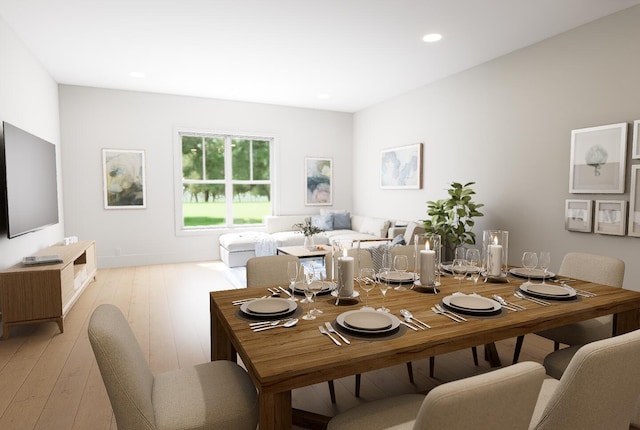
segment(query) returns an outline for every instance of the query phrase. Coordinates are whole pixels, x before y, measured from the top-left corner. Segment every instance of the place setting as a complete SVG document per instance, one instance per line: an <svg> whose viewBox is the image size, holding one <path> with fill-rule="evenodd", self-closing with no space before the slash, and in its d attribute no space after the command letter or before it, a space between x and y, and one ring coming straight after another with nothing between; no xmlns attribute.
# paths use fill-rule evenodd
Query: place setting
<svg viewBox="0 0 640 430"><path fill-rule="evenodd" d="M475 293L467 294L457 292L451 295L442 298L441 304L436 305L435 309L454 316L461 320L466 320L459 314L478 317L488 317L499 316L503 314L502 308L502 304L496 300L484 297Z"/></svg>
<svg viewBox="0 0 640 430"><path fill-rule="evenodd" d="M285 298L271 297L264 298L259 298L246 301L240 304L237 314L240 318L250 320L276 320L291 317L295 314L298 309L298 303Z"/></svg>
<svg viewBox="0 0 640 430"><path fill-rule="evenodd" d="M539 256L535 252L525 251L522 258L523 269L511 269L510 273L520 277L526 277L527 281L522 283L516 291L516 297L528 299L544 306L549 304L546 300L564 301L569 300L575 300L578 295L577 291L568 285L562 284L559 285L546 283L546 280L555 276L555 273L549 272L550 260L550 253L545 251L540 252ZM542 282L532 282L532 279L537 279ZM541 268L537 269L538 265Z"/></svg>
<svg viewBox="0 0 640 430"><path fill-rule="evenodd" d="M336 328L346 334L352 336L364 339L386 339L398 334L402 334L400 330L402 325L402 321L392 314L372 309L359 309L357 310L347 311L340 314L336 317Z"/></svg>

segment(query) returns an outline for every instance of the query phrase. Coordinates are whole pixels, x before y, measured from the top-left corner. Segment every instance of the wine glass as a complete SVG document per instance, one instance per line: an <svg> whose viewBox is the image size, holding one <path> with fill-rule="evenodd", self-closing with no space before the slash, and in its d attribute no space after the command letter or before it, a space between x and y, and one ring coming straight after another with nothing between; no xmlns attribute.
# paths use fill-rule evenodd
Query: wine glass
<svg viewBox="0 0 640 430"><path fill-rule="evenodd" d="M536 252L524 252L523 254L522 261L523 267L527 269L528 278L527 285L531 283L531 272L537 267L538 263L538 258Z"/></svg>
<svg viewBox="0 0 640 430"><path fill-rule="evenodd" d="M468 269L466 260L462 259L454 259L451 266L451 270L453 274L454 279L457 279L459 287L460 287L462 280L466 277Z"/></svg>
<svg viewBox="0 0 640 430"><path fill-rule="evenodd" d="M307 267L303 266L304 273L304 277L305 285L304 292L306 299L306 303L308 303L308 309L307 313L302 318L305 320L313 320L317 317L311 313L311 303L313 298L314 292L311 286L315 277L315 272L313 267L309 266Z"/></svg>
<svg viewBox="0 0 640 430"><path fill-rule="evenodd" d="M318 275L320 279L312 282L310 286L313 293L313 296L312 300L314 304L313 308L311 311L312 314L317 315L323 314L323 311L321 309L317 309L317 294L322 291L325 285L326 276L323 272L319 271Z"/></svg>
<svg viewBox="0 0 640 430"><path fill-rule="evenodd" d="M389 268L381 268L378 274L377 279L379 287L383 297L382 306L376 310L378 311L389 312L391 310L385 307L385 300L387 291L389 287L388 276Z"/></svg>
<svg viewBox="0 0 640 430"><path fill-rule="evenodd" d="M291 294L290 300L294 301L298 301L295 295L295 283L298 277L298 273L299 267L297 261L289 261L288 264L287 271L290 282L290 286Z"/></svg>
<svg viewBox="0 0 640 430"><path fill-rule="evenodd" d="M395 271L401 273L405 273L408 269L409 264L408 263L408 257L405 255L395 255L393 261L393 266ZM395 288L395 290L407 290L402 284L398 284Z"/></svg>
<svg viewBox="0 0 640 430"><path fill-rule="evenodd" d="M368 299L369 293L375 286L375 282L374 280L376 276L374 268L362 268L360 271L360 275L358 279L358 283L360 288L366 292L365 301L365 306L361 309L373 309L368 306Z"/></svg>
<svg viewBox="0 0 640 430"><path fill-rule="evenodd" d="M467 250L466 257L469 266L470 276L476 286L480 275L480 267L479 267L481 259L480 256L480 250L471 248Z"/></svg>
<svg viewBox="0 0 640 430"><path fill-rule="evenodd" d="M540 267L543 271L543 278L542 282L543 284L547 283L545 281L548 275L548 270L550 266L550 252L546 251L541 251L539 254L539 265Z"/></svg>

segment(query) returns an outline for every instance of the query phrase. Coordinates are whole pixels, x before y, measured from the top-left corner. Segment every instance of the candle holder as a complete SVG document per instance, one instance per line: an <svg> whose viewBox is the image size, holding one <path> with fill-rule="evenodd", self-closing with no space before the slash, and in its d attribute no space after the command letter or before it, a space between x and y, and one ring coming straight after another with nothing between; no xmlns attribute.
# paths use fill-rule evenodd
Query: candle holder
<svg viewBox="0 0 640 430"><path fill-rule="evenodd" d="M428 292L437 292L435 287L440 286L441 252L442 247L440 234L428 234L423 236L424 246L416 246L416 270L420 275L420 280L415 282L416 286L421 288Z"/></svg>
<svg viewBox="0 0 640 430"><path fill-rule="evenodd" d="M485 277L485 282L508 282L507 276L508 266L508 231L500 230L483 230L482 260L483 270Z"/></svg>
<svg viewBox="0 0 640 430"><path fill-rule="evenodd" d="M355 275L354 271L355 262L353 257L349 256L348 250L351 249L352 243L351 241L339 241L337 248L337 258L332 257L332 261L335 261L334 266L336 270L336 274L335 278L337 282L337 287L335 291L337 299L336 304L342 299L352 298L357 296L354 290L354 279Z"/></svg>

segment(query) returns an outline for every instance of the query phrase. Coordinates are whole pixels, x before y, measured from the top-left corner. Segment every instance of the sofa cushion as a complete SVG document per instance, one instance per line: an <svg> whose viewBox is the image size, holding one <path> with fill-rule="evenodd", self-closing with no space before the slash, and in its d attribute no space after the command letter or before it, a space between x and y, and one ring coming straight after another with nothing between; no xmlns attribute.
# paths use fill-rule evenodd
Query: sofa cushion
<svg viewBox="0 0 640 430"><path fill-rule="evenodd" d="M350 213L346 212L337 212L333 214L333 229L338 230L343 230L341 229L350 230L351 228L351 218Z"/></svg>
<svg viewBox="0 0 640 430"><path fill-rule="evenodd" d="M362 216L358 216L354 215L352 219L352 228L360 233L369 234L379 238L386 237L390 223L387 219L377 218Z"/></svg>
<svg viewBox="0 0 640 430"><path fill-rule="evenodd" d="M297 230L292 226L295 224L304 223L309 216L305 215L279 215L277 216L268 216L264 217L264 221L266 225L266 232L270 234L277 232L290 231Z"/></svg>
<svg viewBox="0 0 640 430"><path fill-rule="evenodd" d="M316 227L324 231L330 231L334 229L333 224L333 214L326 214L322 215L313 215L311 218L311 224Z"/></svg>
<svg viewBox="0 0 640 430"><path fill-rule="evenodd" d="M267 233L261 232L244 232L242 233L229 233L221 235L219 239L220 246L231 252L248 251L254 251L256 243L262 240L265 241L270 239L270 237Z"/></svg>

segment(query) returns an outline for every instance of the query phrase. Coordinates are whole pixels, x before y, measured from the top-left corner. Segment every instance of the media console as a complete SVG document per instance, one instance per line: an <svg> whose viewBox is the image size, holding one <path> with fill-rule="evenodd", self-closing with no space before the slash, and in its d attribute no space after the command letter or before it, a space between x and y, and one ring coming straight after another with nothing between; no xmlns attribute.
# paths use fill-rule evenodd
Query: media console
<svg viewBox="0 0 640 430"><path fill-rule="evenodd" d="M18 264L0 272L0 309L2 313L3 338L8 339L11 327L18 325L45 322L57 322L60 332L64 332L63 320L66 315L88 284L95 279L97 267L95 245L95 241L80 241L69 245L57 245L42 250L34 255L59 255L63 262L57 264L28 266Z"/></svg>

